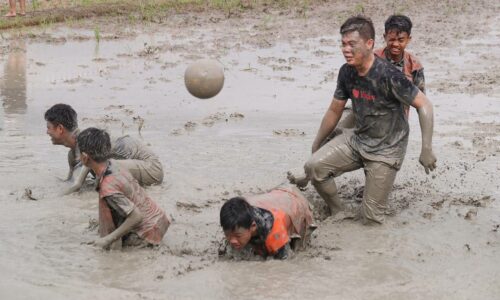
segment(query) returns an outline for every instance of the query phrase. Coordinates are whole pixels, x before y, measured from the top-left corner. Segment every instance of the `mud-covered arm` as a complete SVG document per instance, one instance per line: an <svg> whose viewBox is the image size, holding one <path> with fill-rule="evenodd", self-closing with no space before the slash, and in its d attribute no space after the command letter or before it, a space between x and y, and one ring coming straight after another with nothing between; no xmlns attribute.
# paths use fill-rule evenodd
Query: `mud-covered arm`
<svg viewBox="0 0 500 300"><path fill-rule="evenodd" d="M143 216L135 206L128 215L123 223L115 230L109 234L95 241L94 244L99 247L107 248L114 242L122 237L129 232L143 220Z"/></svg>
<svg viewBox="0 0 500 300"><path fill-rule="evenodd" d="M66 181L68 181L72 179L74 170L75 162L75 156L73 151L71 149L69 152L68 150L68 155L67 160L68 158L68 163L69 169L68 174L65 180Z"/></svg>
<svg viewBox="0 0 500 300"><path fill-rule="evenodd" d="M273 256L274 260L275 259L285 260L289 258L290 256L291 249L289 243L279 249Z"/></svg>
<svg viewBox="0 0 500 300"><path fill-rule="evenodd" d="M416 108L419 116L419 121L421 129L422 141L422 146L419 161L424 167L426 173L429 174L429 171L433 171L436 167L436 162L437 160L433 152L432 147L433 125L434 125L433 116L433 105L428 99L422 91L419 91L416 96L411 105Z"/></svg>
<svg viewBox="0 0 500 300"><path fill-rule="evenodd" d="M90 169L84 166L82 166L80 171L74 183L68 188L64 190L61 194L63 195L67 195L77 191L81 188L87 176L90 171Z"/></svg>
<svg viewBox="0 0 500 300"><path fill-rule="evenodd" d="M322 142L336 127L342 115L345 106L347 101L334 98L331 103L323 118L319 129L315 139L312 146L312 153L316 152L319 149Z"/></svg>

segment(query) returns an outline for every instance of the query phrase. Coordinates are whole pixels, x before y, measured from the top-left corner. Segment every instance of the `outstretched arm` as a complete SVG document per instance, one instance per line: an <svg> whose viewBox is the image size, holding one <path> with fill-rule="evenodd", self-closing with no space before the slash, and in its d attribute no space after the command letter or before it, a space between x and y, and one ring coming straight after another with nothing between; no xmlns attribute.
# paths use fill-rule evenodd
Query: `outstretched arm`
<svg viewBox="0 0 500 300"><path fill-rule="evenodd" d="M75 160L75 156L73 151L71 149L69 152L68 150L68 155L67 160L68 158L68 163L69 169L67 177L66 177L65 181L70 181L72 178L73 177L74 167L76 163Z"/></svg>
<svg viewBox="0 0 500 300"><path fill-rule="evenodd" d="M419 121L421 129L422 141L422 146L419 161L424 167L426 173L429 174L429 171L433 171L436 167L436 162L437 160L432 150L433 122L433 105L423 93L420 90L411 105L416 108L419 116Z"/></svg>
<svg viewBox="0 0 500 300"><path fill-rule="evenodd" d="M81 188L90 170L88 167L82 166L79 174L74 183L68 188L64 190L61 194L63 195L67 195L77 191Z"/></svg>
<svg viewBox="0 0 500 300"><path fill-rule="evenodd" d="M323 140L328 137L328 136L333 130L337 125L342 115L344 108L346 104L346 101L340 100L334 98L331 103L323 118L319 129L315 139L312 146L312 153L316 152L320 147Z"/></svg>
<svg viewBox="0 0 500 300"><path fill-rule="evenodd" d="M107 248L114 242L122 237L129 232L138 224L142 221L143 217L139 210L135 207L126 218L124 222L115 230L109 234L95 241L94 244L99 247Z"/></svg>

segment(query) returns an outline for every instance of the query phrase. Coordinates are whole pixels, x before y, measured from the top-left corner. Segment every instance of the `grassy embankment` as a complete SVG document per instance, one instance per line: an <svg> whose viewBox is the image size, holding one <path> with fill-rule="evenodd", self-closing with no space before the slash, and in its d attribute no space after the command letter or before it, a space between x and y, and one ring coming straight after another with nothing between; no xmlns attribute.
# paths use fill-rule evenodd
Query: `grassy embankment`
<svg viewBox="0 0 500 300"><path fill-rule="evenodd" d="M128 17L133 21L152 21L159 20L171 13L193 11L200 12L208 10L217 10L222 11L229 17L236 13L246 10L265 6L280 7L296 6L306 9L313 0L141 0L137 1L127 0L72 0L68 1L64 0L55 1L37 0L27 0L27 12L26 16L12 18L0 17L0 29L18 28L28 26L45 25L58 22L72 21L84 18L107 16L124 16ZM8 7L6 4L1 12L3 16L7 11Z"/></svg>

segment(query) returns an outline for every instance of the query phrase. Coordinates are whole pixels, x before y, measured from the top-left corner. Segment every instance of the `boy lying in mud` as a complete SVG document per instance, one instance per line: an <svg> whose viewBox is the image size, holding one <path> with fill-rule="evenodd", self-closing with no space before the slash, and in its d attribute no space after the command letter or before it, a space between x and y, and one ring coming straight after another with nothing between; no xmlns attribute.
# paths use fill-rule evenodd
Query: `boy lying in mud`
<svg viewBox="0 0 500 300"><path fill-rule="evenodd" d="M312 223L312 214L308 202L296 187L278 187L268 193L252 196L247 198L237 197L228 200L222 207L220 211L220 222L228 244L236 251L249 251L264 258L271 257L278 259L286 259L290 257L293 250L297 250L305 245L315 227Z"/></svg>
<svg viewBox="0 0 500 300"><path fill-rule="evenodd" d="M99 195L99 230L100 238L94 242L97 247L118 249L122 246L135 246L142 247L156 245L160 243L170 224L165 212L151 199L123 165L122 161L110 159L111 153L111 144L109 135L103 130L89 127L78 135L78 145L81 155L81 161L83 165L91 170L96 174L97 188Z"/></svg>
<svg viewBox="0 0 500 300"><path fill-rule="evenodd" d="M412 81L414 85L418 87L420 91L425 94L425 82L424 69L418 58L406 49L411 40L412 23L410 18L404 15L391 15L385 22L384 26L385 28L384 39L386 44L385 47L374 50L374 54L379 57L388 61L406 76L408 80ZM343 129L350 128L354 128L355 124L354 115L349 108L344 111L345 116L341 120L334 131L321 143L321 147L337 136L342 135ZM296 185L300 188L305 188L308 184L310 180L306 174L299 175L295 175L288 171L287 175L289 182ZM408 117L409 113L409 105L404 106L406 116Z"/></svg>
<svg viewBox="0 0 500 300"><path fill-rule="evenodd" d="M69 148L68 156L69 172L66 181L71 181L76 174L76 178L70 187L60 193L66 195L78 191L83 184L90 170L80 164L80 152L78 148L77 138L79 134L77 118L77 114L71 106L64 104L56 104L46 111L45 115L45 119L47 123L47 133L51 138L53 145L63 145ZM113 141L112 146L111 158L116 159L123 160L123 165L142 186L147 185L160 184L163 180L163 167L156 154L155 154L138 140L127 135L120 137Z"/></svg>

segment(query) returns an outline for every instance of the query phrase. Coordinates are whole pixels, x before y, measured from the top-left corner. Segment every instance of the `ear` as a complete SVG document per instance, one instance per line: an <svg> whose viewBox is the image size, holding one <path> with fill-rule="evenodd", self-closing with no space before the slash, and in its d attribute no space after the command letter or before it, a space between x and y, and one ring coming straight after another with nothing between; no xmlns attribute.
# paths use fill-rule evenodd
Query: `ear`
<svg viewBox="0 0 500 300"><path fill-rule="evenodd" d="M252 234L256 232L257 228L256 222L254 221L252 221L252 223L249 229L250 229L250 230Z"/></svg>
<svg viewBox="0 0 500 300"><path fill-rule="evenodd" d="M369 39L366 43L366 44L369 49L373 49L374 45L374 41L373 39Z"/></svg>
<svg viewBox="0 0 500 300"><path fill-rule="evenodd" d="M84 152L83 151L80 155L80 159L82 163L82 164L87 165L87 162L88 164L90 158L88 154Z"/></svg>
<svg viewBox="0 0 500 300"><path fill-rule="evenodd" d="M61 124L57 124L56 129L58 131L62 133L66 131L66 128Z"/></svg>

